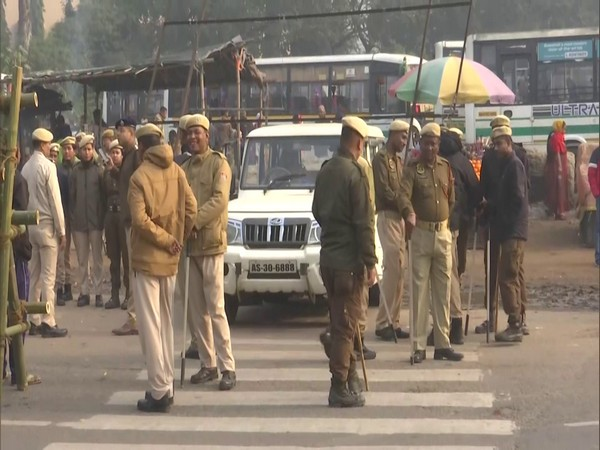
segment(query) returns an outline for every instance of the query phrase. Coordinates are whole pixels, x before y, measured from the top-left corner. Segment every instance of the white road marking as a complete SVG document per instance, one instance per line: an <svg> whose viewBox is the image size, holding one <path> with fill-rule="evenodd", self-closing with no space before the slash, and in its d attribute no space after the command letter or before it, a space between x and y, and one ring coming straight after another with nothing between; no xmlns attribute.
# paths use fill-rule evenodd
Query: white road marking
<svg viewBox="0 0 600 450"><path fill-rule="evenodd" d="M484 375L483 371L478 369L368 369L369 382L477 382L482 380ZM236 370L238 381L330 381L330 374L326 366L322 368L266 368L262 369L242 368ZM147 380L147 371L142 369L137 376L137 380ZM178 373L180 369L176 368L174 372ZM190 369L190 375L196 369Z"/></svg>
<svg viewBox="0 0 600 450"><path fill-rule="evenodd" d="M327 400L327 393L311 391L244 391L236 390L223 395L223 392L178 390L175 395L175 405L180 406L293 406L323 406ZM495 400L494 394L490 393L470 392L430 392L418 393L396 392L364 392L367 407L401 407L412 406L423 407L492 408ZM142 397L142 393L138 391L121 391L113 394L108 401L107 405L134 405Z"/></svg>
<svg viewBox="0 0 600 450"><path fill-rule="evenodd" d="M5 426L17 426L40 427L45 427L50 425L53 423L50 421L44 421L22 420L11 420L3 419L0 421L0 425Z"/></svg>
<svg viewBox="0 0 600 450"><path fill-rule="evenodd" d="M58 426L81 430L122 430L173 432L207 432L279 434L296 433L300 434L311 433L321 434L374 435L434 434L441 435L512 435L516 429L514 422L507 420L447 419L417 418L397 419L347 418L343 420L336 418L312 418L298 417L276 418L238 417L201 417L153 415L97 415L77 422L63 422L56 425ZM325 405L322 410L328 411Z"/></svg>
<svg viewBox="0 0 600 450"><path fill-rule="evenodd" d="M338 450L342 449L349 450L361 450L365 448L364 446L351 446L345 445L341 446L315 447L285 446L279 446L275 447L267 446L242 446L200 445L176 445L154 444L111 444L67 443L52 443L44 448L44 450L79 450L83 449L88 450L263 450L271 448L279 450ZM483 446L368 446L368 450L495 450L497 447Z"/></svg>
<svg viewBox="0 0 600 450"><path fill-rule="evenodd" d="M565 423L564 426L569 427L581 427L594 426L598 426L600 425L600 421L588 421L586 422L585 422Z"/></svg>
<svg viewBox="0 0 600 450"><path fill-rule="evenodd" d="M322 349L322 347L315 350L292 350L288 351L284 350L252 350L234 349L234 358L239 361L274 361L313 360L319 362L328 360ZM393 351L389 350L379 351L374 348L377 352L376 361L404 361L408 360L408 352L400 349ZM463 362L478 362L478 352L463 352L464 356Z"/></svg>

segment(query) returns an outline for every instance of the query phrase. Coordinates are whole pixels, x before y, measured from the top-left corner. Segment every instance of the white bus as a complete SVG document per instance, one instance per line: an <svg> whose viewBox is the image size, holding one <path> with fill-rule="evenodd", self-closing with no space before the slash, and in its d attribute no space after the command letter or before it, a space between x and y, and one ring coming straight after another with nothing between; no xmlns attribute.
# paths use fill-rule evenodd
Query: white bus
<svg viewBox="0 0 600 450"><path fill-rule="evenodd" d="M600 55L600 45L599 28L587 28L469 35L467 39L465 56L482 64L492 71L507 84L516 95L515 105L466 105L465 110L465 136L468 143L489 136L489 120L497 114L504 114L511 117L513 132L519 142L538 149L545 149L547 137L551 130L552 122L559 118L566 120L568 133L578 135L590 142L598 142L599 135ZM460 46L461 42L441 42L436 45L436 56L441 55Z"/></svg>

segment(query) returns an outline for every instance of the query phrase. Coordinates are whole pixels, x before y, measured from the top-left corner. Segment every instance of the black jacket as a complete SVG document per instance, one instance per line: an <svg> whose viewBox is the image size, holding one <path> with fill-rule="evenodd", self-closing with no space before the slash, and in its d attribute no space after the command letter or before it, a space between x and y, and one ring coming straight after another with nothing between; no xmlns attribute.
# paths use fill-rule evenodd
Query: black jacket
<svg viewBox="0 0 600 450"><path fill-rule="evenodd" d="M452 133L443 133L440 145L440 155L446 159L450 164L454 176L455 196L455 203L450 218L450 230L458 230L461 222L471 219L474 214L474 210L481 201L482 195L478 180L473 167L469 160L461 150L461 144L459 138Z"/></svg>
<svg viewBox="0 0 600 450"><path fill-rule="evenodd" d="M14 180L12 208L16 211L23 211L27 210L29 196L27 183L18 169L15 173ZM25 261L30 261L32 254L32 248L27 230L25 233L18 236L12 241L14 255L15 257Z"/></svg>
<svg viewBox="0 0 600 450"><path fill-rule="evenodd" d="M528 236L528 216L529 212L528 197L528 185L524 166L514 151L506 160L498 185L496 203L494 209L495 213L492 217L492 221L496 226L499 241L503 242L509 239L514 239L527 240Z"/></svg>

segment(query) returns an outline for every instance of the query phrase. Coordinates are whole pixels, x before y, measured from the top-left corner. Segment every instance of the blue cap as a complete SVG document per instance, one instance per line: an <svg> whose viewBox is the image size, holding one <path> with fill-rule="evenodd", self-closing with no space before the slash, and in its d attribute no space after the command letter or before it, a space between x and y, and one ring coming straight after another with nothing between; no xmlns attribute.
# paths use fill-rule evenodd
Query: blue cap
<svg viewBox="0 0 600 450"><path fill-rule="evenodd" d="M120 127L126 126L127 127L131 127L135 129L137 124L135 120L129 117L124 117L126 118L122 118L116 122L115 127L117 129Z"/></svg>

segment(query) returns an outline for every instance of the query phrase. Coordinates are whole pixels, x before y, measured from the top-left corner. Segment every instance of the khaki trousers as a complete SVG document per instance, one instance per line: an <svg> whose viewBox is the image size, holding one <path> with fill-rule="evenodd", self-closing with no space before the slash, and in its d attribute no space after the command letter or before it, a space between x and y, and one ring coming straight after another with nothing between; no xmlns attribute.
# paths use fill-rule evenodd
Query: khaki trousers
<svg viewBox="0 0 600 450"><path fill-rule="evenodd" d="M405 256L405 250L406 246L405 239L404 222L400 215L391 211L379 211L377 218L377 228L379 237L383 251L383 275L380 288L383 294L380 298L380 303L376 320L376 329L379 330L388 326L388 319L384 303L384 297L390 312L393 328L396 329L400 327L400 320L401 306L403 297L404 279L404 273L406 265Z"/></svg>
<svg viewBox="0 0 600 450"><path fill-rule="evenodd" d="M413 254L412 260L413 292L414 297L413 314L415 326L415 341L417 350L425 350L428 331L429 312L431 308L433 327L435 347L439 349L450 347L449 338L449 326L450 320L449 311L452 263L452 239L451 232L447 228L437 232L414 228L412 235L411 243Z"/></svg>
<svg viewBox="0 0 600 450"><path fill-rule="evenodd" d="M458 245L458 241L459 231L452 231L452 261L451 284L450 307L450 318L462 318L462 309L461 290L459 270Z"/></svg>
<svg viewBox="0 0 600 450"><path fill-rule="evenodd" d="M127 251L129 263L129 279L131 280L133 276L133 273L131 261L132 252L131 247L131 227L125 227L125 234ZM135 323L136 319L136 313L134 301L135 299L135 295L132 291L132 296L128 299L127 306L127 312L132 322Z"/></svg>
<svg viewBox="0 0 600 450"><path fill-rule="evenodd" d="M500 262L499 266L498 281L503 307L505 312L509 317L509 323L513 323L520 322L520 317L524 310L522 303L522 297L525 289L523 263L525 246L525 240L510 239L501 243Z"/></svg>
<svg viewBox="0 0 600 450"><path fill-rule="evenodd" d="M235 371L235 362L233 358L229 325L225 311L224 288L224 254L210 256L195 256L190 258L190 280L188 317L191 317L191 332L193 339L197 343L200 360L203 367L217 367L221 371Z"/></svg>
<svg viewBox="0 0 600 450"><path fill-rule="evenodd" d="M30 320L34 325L39 326L43 322L52 327L56 326L54 307L55 309L55 291L56 269L59 246L59 241L57 236L55 235L53 225L41 223L37 226L33 226L29 227L29 237L32 247L32 256L29 262L30 279L29 298L29 302L40 302L40 297L42 302L47 302L49 306L49 313L42 315L37 314L30 316Z"/></svg>
<svg viewBox="0 0 600 450"><path fill-rule="evenodd" d="M174 374L174 342L172 318L173 295L175 280L175 276L167 277L156 277L135 271L133 279L133 294L139 301L137 306L138 312L138 326L140 341L146 364L148 375L149 390L153 398L158 400L168 393L172 395L172 390Z"/></svg>
<svg viewBox="0 0 600 450"><path fill-rule="evenodd" d="M69 221L65 217L66 234L65 238L66 242L64 251L58 255L57 270L57 275L56 279L57 287L61 288L65 285L70 285L72 281L73 277L72 269L70 260L71 252L71 240L72 238Z"/></svg>
<svg viewBox="0 0 600 450"><path fill-rule="evenodd" d="M354 349L354 340L356 332L356 327L363 310L365 278L364 271L359 273L337 270L321 266L320 271L327 294L329 304L331 337L332 335L329 365L332 376L342 382L346 382L349 370L355 366L356 360Z"/></svg>
<svg viewBox="0 0 600 450"><path fill-rule="evenodd" d="M101 295L101 289L103 266L102 243L102 231L98 230L84 232L76 231L73 232L73 238L77 254L78 262L78 280L81 295ZM91 275L90 272L90 247L92 256L91 267Z"/></svg>

